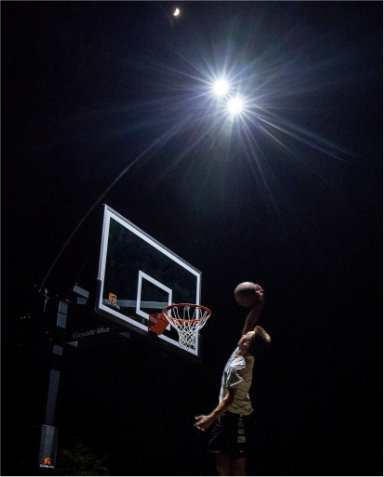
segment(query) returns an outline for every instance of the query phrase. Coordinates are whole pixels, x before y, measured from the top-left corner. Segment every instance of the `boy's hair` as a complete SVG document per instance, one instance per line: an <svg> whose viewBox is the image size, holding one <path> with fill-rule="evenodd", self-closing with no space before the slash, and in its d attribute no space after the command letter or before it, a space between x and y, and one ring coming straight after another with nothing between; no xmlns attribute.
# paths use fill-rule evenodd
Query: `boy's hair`
<svg viewBox="0 0 384 477"><path fill-rule="evenodd" d="M256 326L254 329L255 333L248 350L249 353L254 356L261 353L265 352L269 347L271 342L271 338L269 334L260 326Z"/></svg>

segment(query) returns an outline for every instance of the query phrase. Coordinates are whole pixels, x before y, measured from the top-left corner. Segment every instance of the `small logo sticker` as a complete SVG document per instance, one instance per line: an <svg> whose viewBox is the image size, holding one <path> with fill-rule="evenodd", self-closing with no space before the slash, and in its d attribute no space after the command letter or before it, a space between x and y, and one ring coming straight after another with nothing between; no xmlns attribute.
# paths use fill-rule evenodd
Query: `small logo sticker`
<svg viewBox="0 0 384 477"><path fill-rule="evenodd" d="M53 469L55 468L52 457L42 457L44 458L40 458L40 468L44 468Z"/></svg>
<svg viewBox="0 0 384 477"><path fill-rule="evenodd" d="M117 303L117 296L115 294L111 293L109 293L108 298L108 304L117 309L120 310L120 306Z"/></svg>

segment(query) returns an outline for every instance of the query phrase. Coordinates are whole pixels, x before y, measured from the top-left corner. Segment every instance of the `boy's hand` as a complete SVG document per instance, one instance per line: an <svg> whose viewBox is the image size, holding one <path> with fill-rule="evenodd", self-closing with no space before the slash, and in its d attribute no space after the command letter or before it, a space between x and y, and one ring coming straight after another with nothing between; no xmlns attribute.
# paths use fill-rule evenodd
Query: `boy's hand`
<svg viewBox="0 0 384 477"><path fill-rule="evenodd" d="M215 419L216 418L211 415L202 415L198 416L195 416L196 421L194 425L194 427L195 427L203 432L211 426L215 420Z"/></svg>
<svg viewBox="0 0 384 477"><path fill-rule="evenodd" d="M263 304L264 302L264 290L260 285L256 284L255 288L255 292L258 297L258 304Z"/></svg>

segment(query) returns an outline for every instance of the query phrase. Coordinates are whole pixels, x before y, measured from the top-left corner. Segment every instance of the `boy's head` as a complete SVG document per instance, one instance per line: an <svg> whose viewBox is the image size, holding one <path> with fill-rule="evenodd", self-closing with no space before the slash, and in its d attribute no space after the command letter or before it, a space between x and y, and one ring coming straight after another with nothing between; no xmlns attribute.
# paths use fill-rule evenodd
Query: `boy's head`
<svg viewBox="0 0 384 477"><path fill-rule="evenodd" d="M269 347L271 342L271 338L269 334L260 326L256 326L254 329L254 334L250 343L249 349L248 350L249 354L254 356L261 353L265 352Z"/></svg>
<svg viewBox="0 0 384 477"><path fill-rule="evenodd" d="M239 348L243 353L255 356L262 353L268 349L271 341L271 337L261 326L257 325L254 330L249 332L242 336L238 343Z"/></svg>

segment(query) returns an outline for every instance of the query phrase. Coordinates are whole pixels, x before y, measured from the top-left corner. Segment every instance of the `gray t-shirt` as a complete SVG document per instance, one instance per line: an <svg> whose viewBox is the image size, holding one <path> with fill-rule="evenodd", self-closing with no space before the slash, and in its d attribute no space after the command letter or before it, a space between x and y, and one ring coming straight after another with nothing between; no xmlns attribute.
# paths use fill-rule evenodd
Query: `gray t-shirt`
<svg viewBox="0 0 384 477"><path fill-rule="evenodd" d="M223 399L228 388L236 388L236 391L234 401L228 411L236 414L247 415L251 414L253 410L252 404L250 398L249 392L252 382L252 373L254 362L254 357L238 355L237 352L239 348L236 348L226 364L223 372L219 397L219 402Z"/></svg>

